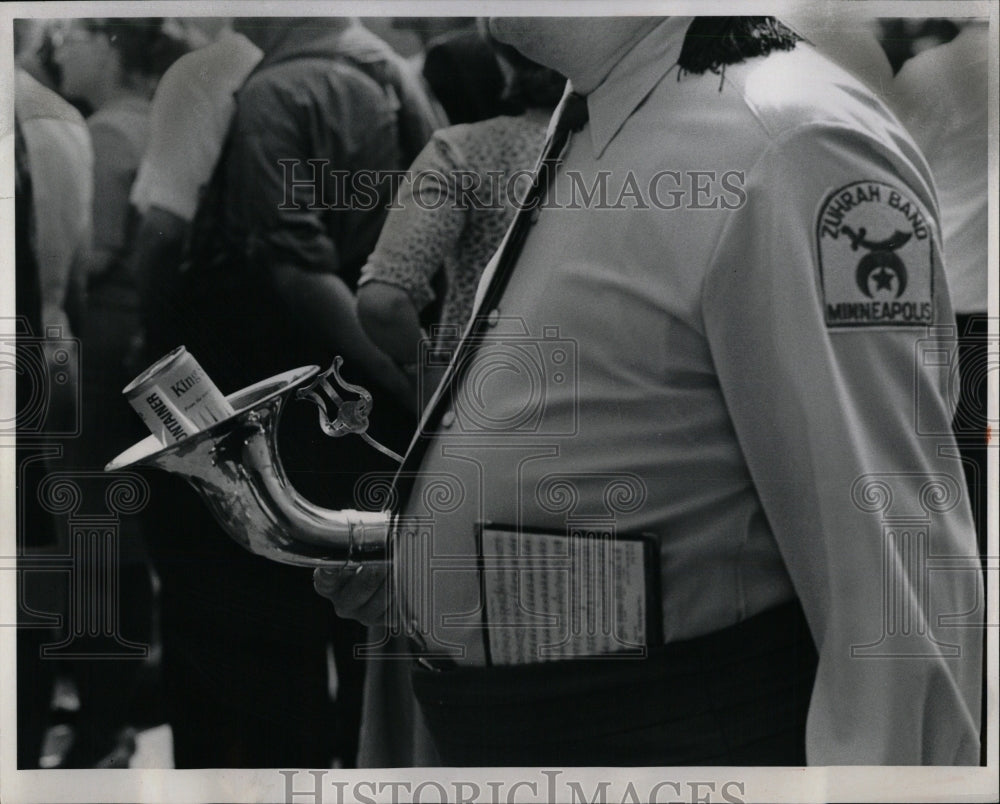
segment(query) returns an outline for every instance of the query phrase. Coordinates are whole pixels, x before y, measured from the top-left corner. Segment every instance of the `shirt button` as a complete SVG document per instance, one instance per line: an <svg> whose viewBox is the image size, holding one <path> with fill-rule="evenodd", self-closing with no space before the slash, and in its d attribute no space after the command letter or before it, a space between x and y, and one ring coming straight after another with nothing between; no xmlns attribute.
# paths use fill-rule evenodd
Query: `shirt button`
<svg viewBox="0 0 1000 804"><path fill-rule="evenodd" d="M491 327L496 327L499 322L500 318L500 313L499 309L495 308L489 312L487 318L487 325Z"/></svg>
<svg viewBox="0 0 1000 804"><path fill-rule="evenodd" d="M454 411L448 410L443 414L441 422L442 427L447 428L452 427L455 421L456 417Z"/></svg>

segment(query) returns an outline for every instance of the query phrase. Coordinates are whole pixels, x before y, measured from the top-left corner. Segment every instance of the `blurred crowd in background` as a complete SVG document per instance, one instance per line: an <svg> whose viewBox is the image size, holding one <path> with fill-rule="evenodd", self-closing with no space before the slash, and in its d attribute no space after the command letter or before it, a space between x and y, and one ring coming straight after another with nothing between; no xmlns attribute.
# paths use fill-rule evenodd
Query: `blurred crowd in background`
<svg viewBox="0 0 1000 804"><path fill-rule="evenodd" d="M478 208L432 201L456 196L459 173L516 175L533 167L565 81L491 39L474 18L409 17L368 19L221 19L199 18L23 20L16 21L17 303L31 334L79 340L79 354L54 369L73 375L51 399L50 420L79 415L79 425L60 451L21 478L29 487L54 466L96 470L147 433L120 393L144 367L183 342L225 393L295 366L346 358L345 377L375 391L374 435L400 453L405 449L433 376L420 369L420 342L460 331L470 313L479 275L513 218L514 203ZM18 762L21 767L127 767L142 729L170 724L175 767L350 767L355 765L363 667L352 651L365 635L314 594L306 571L266 563L229 542L193 493L173 478L150 478L153 493L145 510L120 520L117 636L130 644L153 646L144 658L122 658L43 660L39 649L60 640L59 628L21 628L18 637ZM855 26L844 50L866 54L859 72L912 128L938 179L946 239L952 209L956 277L970 264L951 290L960 325L985 312L985 218L985 26L947 19L886 19ZM355 480L366 472L391 471L393 466L324 441L311 408L288 416L286 465L297 487L316 503L351 507ZM282 202L314 181L309 159L342 171L424 170L440 182L375 186L379 204L364 210ZM65 526L26 495L18 528L25 553L65 550ZM29 610L60 613L70 605L64 585L24 578L19 598ZM802 34L837 60L838 31L828 25ZM983 85L954 80L981 57ZM18 383L18 411L31 407L27 383ZM950 151L964 149L983 158L958 165Z"/></svg>

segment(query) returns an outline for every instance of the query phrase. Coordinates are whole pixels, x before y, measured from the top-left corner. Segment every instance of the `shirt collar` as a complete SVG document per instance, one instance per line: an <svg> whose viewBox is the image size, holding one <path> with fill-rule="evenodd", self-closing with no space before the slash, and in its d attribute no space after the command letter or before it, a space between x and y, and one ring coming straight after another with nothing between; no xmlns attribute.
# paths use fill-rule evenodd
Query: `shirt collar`
<svg viewBox="0 0 1000 804"><path fill-rule="evenodd" d="M659 82L677 63L686 33L693 18L672 16L660 23L636 44L612 69L604 80L587 96L590 125L590 133L594 157L598 159L629 117Z"/></svg>

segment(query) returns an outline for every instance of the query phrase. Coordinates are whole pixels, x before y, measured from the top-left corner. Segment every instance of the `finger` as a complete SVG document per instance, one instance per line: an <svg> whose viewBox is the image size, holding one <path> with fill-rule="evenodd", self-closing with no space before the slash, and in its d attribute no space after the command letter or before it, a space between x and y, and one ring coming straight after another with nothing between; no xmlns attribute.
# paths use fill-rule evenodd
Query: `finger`
<svg viewBox="0 0 1000 804"><path fill-rule="evenodd" d="M314 570L313 577L314 586L319 590L335 593L353 588L359 590L368 589L380 582L386 575L387 570L383 564L377 563L365 563L331 567L320 567Z"/></svg>
<svg viewBox="0 0 1000 804"><path fill-rule="evenodd" d="M363 564L358 566L317 569L314 573L314 587L318 594L331 600L338 615L364 622L379 622L383 619L387 606L387 571L383 565L373 564Z"/></svg>
<svg viewBox="0 0 1000 804"><path fill-rule="evenodd" d="M339 615L363 621L373 618L381 618L387 607L387 594L386 573L374 567L363 566L344 588L335 603Z"/></svg>
<svg viewBox="0 0 1000 804"><path fill-rule="evenodd" d="M367 626L384 625L386 622L389 605L387 586L380 587L366 603L351 614L351 618Z"/></svg>
<svg viewBox="0 0 1000 804"><path fill-rule="evenodd" d="M335 567L333 568L317 568L313 574L313 581L314 587L319 594L326 596L336 594L347 585L356 574L357 567Z"/></svg>

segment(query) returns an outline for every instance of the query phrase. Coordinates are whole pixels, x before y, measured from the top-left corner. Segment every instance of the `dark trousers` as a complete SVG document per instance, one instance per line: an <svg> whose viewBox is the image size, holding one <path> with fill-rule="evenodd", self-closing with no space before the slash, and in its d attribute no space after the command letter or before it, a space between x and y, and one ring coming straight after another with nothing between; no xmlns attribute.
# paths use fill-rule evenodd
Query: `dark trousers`
<svg viewBox="0 0 1000 804"><path fill-rule="evenodd" d="M55 629L20 628L16 636L17 668L17 768L22 769L38 769L45 732L49 725L49 708L55 677L53 662L44 660L40 654L43 644L57 642ZM21 586L21 577L17 582Z"/></svg>
<svg viewBox="0 0 1000 804"><path fill-rule="evenodd" d="M804 765L806 717L818 659L798 601L771 609L737 625L706 636L651 649L647 658L559 661L517 666L431 670L419 667L413 670L414 691L445 766L551 766Z"/></svg>
<svg viewBox="0 0 1000 804"><path fill-rule="evenodd" d="M991 440L997 438L998 433L988 433L987 408L989 366L988 361L988 319L986 314L956 314L959 341L958 362L960 389L952 428L959 448L976 528L979 555L985 557L987 553L987 449ZM982 699L981 721L983 725L981 737L981 762L986 765L987 739L986 692L984 687ZM984 557L984 582L986 570Z"/></svg>
<svg viewBox="0 0 1000 804"><path fill-rule="evenodd" d="M335 713L328 690L327 650L332 624L332 606L313 592L309 570L279 565L246 552L229 539L212 518L200 497L181 478L150 470L151 497L145 520L153 562L162 581L160 607L165 711L173 733L175 767L182 768L329 767L336 750Z"/></svg>
<svg viewBox="0 0 1000 804"><path fill-rule="evenodd" d="M182 480L151 471L150 550L163 585L162 609L165 682L177 767L328 767L334 755L348 768L356 763L364 664L353 652L366 635L360 624L337 619L330 603L313 592L310 570L276 564L239 548L212 519L202 499ZM335 355L318 346L296 317L276 307L265 269L233 264L191 270L180 283L159 342L152 343L149 363L182 342L225 394L278 373L304 365L329 366ZM396 465L354 436L332 440L320 431L317 411L310 403L292 400L285 409L278 432L279 451L290 482L310 502L332 509L365 507L355 493L355 484L370 471L391 477ZM370 431L373 437L397 451L403 451L415 426L412 418L382 392L365 366L349 365L344 377L371 390L375 398ZM327 688L327 646L334 652L338 681L337 701L332 704Z"/></svg>
<svg viewBox="0 0 1000 804"><path fill-rule="evenodd" d="M986 314L956 314L959 339L958 362L960 389L952 428L960 451L977 532L980 555L986 553L987 520L987 453L988 439L997 437L997 433L987 434L988 323Z"/></svg>

